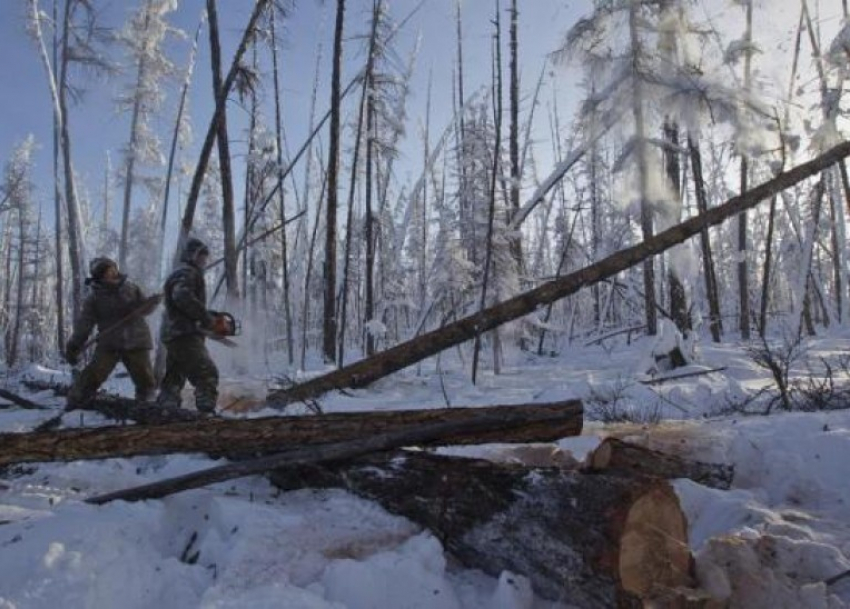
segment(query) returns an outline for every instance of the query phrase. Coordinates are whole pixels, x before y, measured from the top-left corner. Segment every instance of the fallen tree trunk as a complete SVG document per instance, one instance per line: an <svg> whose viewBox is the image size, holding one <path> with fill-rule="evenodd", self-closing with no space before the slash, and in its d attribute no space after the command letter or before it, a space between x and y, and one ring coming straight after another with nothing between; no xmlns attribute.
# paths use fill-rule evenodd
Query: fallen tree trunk
<svg viewBox="0 0 850 609"><path fill-rule="evenodd" d="M49 409L49 407L35 403L12 392L4 389L0 389L0 397L24 409L41 410Z"/></svg>
<svg viewBox="0 0 850 609"><path fill-rule="evenodd" d="M730 488L734 473L734 467L730 465L689 460L681 458L622 441L616 438L606 438L587 458L586 470L617 475L641 475L661 477L669 479L688 478L704 485L725 490Z"/></svg>
<svg viewBox="0 0 850 609"><path fill-rule="evenodd" d="M275 470L270 477L273 483L286 490L305 487L339 487L380 503L386 510L407 517L432 531L452 554L468 567L477 568L496 577L506 570L529 577L537 595L585 608L639 606L643 600L668 589L690 584L690 556L685 519L676 496L667 481L658 478L593 475L552 468L536 468L408 451L372 456L322 467L304 466Z"/></svg>
<svg viewBox="0 0 850 609"><path fill-rule="evenodd" d="M244 457L277 452L290 447L348 441L401 430L413 430L418 427L439 422L448 423L477 422L472 427L449 431L439 438L431 438L430 444L472 444L492 442L519 443L549 441L581 433L583 409L580 401L571 400L557 403L461 408L338 413L297 417L270 417L251 419L210 419L156 426L121 426L25 433L0 433L0 466L14 463L81 460L177 453L202 453Z"/></svg>
<svg viewBox="0 0 850 609"><path fill-rule="evenodd" d="M554 280L479 312L395 346L372 357L356 362L287 389L270 393L267 400L269 404L279 406L316 397L330 390L346 387L361 387L506 323L533 312L541 306L558 300L612 276L672 247L710 227L757 205L762 201L820 172L850 155L850 142L844 142L812 160L780 174L774 178L676 226L670 228L643 242L620 251L583 269Z"/></svg>
<svg viewBox="0 0 850 609"><path fill-rule="evenodd" d="M280 467L303 464L314 464L351 458L370 453L389 450L405 446L438 442L447 437L468 437L481 433L486 434L494 431L493 421L486 417L474 417L453 421L433 420L421 425L384 431L370 436L333 443L299 447L275 454L210 468L173 478L88 499L89 503L100 504L115 500L133 501L160 498L174 493L231 479L265 473Z"/></svg>
<svg viewBox="0 0 850 609"><path fill-rule="evenodd" d="M164 425L172 423L198 420L200 416L197 412L183 409L166 409L150 404L140 403L133 399L101 392L82 407L63 411L39 425L35 431L46 431L58 427L64 415L70 412L75 412L81 415L88 411L97 412L108 418L122 423L130 421L143 425ZM22 381L23 386L39 391L52 390L55 395L66 396L71 387L67 384L30 379Z"/></svg>

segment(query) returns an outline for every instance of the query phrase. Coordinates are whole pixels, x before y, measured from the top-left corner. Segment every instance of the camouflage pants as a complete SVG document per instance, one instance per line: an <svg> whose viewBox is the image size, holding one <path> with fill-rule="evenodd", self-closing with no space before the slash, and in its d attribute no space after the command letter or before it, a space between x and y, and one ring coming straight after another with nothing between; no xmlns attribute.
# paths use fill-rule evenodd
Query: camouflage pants
<svg viewBox="0 0 850 609"><path fill-rule="evenodd" d="M218 395L217 387L219 378L218 369L208 353L203 336L189 335L176 338L164 344L167 350L165 375L162 381L157 402L162 407L180 408L181 404L180 394L187 380L195 388L195 401L196 409L201 412L214 412Z"/></svg>
<svg viewBox="0 0 850 609"><path fill-rule="evenodd" d="M89 364L82 371L75 381L67 397L67 408L73 408L82 406L93 398L99 388L107 379L118 363L122 362L130 375L135 387L135 398L140 401L153 401L156 384L148 349L141 349L122 351L103 349L97 348Z"/></svg>

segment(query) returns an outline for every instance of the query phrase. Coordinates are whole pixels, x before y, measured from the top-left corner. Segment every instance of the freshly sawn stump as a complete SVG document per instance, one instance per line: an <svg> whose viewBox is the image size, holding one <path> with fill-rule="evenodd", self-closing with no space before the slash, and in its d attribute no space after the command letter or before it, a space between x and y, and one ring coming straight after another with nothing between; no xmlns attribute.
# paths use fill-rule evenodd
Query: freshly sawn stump
<svg viewBox="0 0 850 609"><path fill-rule="evenodd" d="M643 601L676 587L689 585L690 559L686 523L677 498L667 481L658 478L597 475L551 468L529 468L524 466L406 451L371 456L326 466L307 466L278 469L270 475L272 482L285 490L304 487L338 487L378 502L389 511L404 516L431 530L451 553L464 564L498 577L505 569L528 577L538 595L585 608L643 606Z"/></svg>
<svg viewBox="0 0 850 609"><path fill-rule="evenodd" d="M726 490L730 488L735 468L730 465L689 460L660 452L614 438L606 438L591 454L587 460L586 469L613 474L656 476L669 479L688 478L703 485Z"/></svg>

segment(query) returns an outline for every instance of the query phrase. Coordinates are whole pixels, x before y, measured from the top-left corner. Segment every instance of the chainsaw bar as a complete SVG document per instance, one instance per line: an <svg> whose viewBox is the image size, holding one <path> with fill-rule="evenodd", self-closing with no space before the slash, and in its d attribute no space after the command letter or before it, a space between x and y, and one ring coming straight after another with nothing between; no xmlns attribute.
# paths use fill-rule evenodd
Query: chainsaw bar
<svg viewBox="0 0 850 609"><path fill-rule="evenodd" d="M200 331L205 337L210 339L221 344L230 348L234 348L239 346L238 343L228 338L200 328Z"/></svg>

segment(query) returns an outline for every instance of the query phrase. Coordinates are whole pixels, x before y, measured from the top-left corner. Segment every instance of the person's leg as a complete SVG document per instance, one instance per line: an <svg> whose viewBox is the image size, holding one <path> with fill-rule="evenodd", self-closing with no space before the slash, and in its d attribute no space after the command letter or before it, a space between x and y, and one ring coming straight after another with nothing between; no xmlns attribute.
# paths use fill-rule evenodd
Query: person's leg
<svg viewBox="0 0 850 609"><path fill-rule="evenodd" d="M199 337L190 337L194 339L187 344L186 363L186 376L195 389L195 398L196 408L199 412L214 413L217 403L219 374L216 366L209 354L203 338Z"/></svg>
<svg viewBox="0 0 850 609"><path fill-rule="evenodd" d="M183 371L183 362L185 357L184 349L181 349L181 339L176 339L164 344L166 351L166 370L159 391L156 401L159 406L167 408L180 408L182 404L181 396L181 392L186 380L186 377Z"/></svg>
<svg viewBox="0 0 850 609"><path fill-rule="evenodd" d="M119 356L116 352L98 349L90 362L82 371L73 384L66 398L66 409L71 410L84 407L94 396L99 388L107 379L119 360Z"/></svg>
<svg viewBox="0 0 850 609"><path fill-rule="evenodd" d="M127 351L122 354L122 361L128 372L135 386L135 397L138 402L150 402L154 400L155 396L156 383L150 358L149 350L143 349Z"/></svg>

